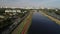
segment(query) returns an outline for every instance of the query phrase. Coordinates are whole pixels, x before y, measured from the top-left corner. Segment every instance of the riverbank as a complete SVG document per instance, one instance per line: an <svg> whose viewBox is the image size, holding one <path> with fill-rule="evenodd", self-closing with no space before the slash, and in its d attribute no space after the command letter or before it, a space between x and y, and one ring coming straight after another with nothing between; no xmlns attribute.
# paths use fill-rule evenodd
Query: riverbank
<svg viewBox="0 0 60 34"><path fill-rule="evenodd" d="M60 20L57 19L53 17L48 15L45 13L41 11L40 10L41 13L53 21L60 25Z"/></svg>
<svg viewBox="0 0 60 34"><path fill-rule="evenodd" d="M11 33L14 34L26 34L29 27L31 23L32 15L31 11L30 14L24 19L22 23L18 25L18 27Z"/></svg>

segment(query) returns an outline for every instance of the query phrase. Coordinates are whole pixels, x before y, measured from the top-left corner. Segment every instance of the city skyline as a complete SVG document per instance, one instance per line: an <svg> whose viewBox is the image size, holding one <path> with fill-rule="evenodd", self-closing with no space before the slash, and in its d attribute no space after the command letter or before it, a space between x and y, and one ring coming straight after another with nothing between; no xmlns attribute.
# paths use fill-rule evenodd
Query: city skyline
<svg viewBox="0 0 60 34"><path fill-rule="evenodd" d="M60 8L60 3L59 5L60 1L60 0L0 0L0 6L7 7L5 6L9 7L13 7L22 8L38 8L43 7L50 8L48 7L55 8Z"/></svg>

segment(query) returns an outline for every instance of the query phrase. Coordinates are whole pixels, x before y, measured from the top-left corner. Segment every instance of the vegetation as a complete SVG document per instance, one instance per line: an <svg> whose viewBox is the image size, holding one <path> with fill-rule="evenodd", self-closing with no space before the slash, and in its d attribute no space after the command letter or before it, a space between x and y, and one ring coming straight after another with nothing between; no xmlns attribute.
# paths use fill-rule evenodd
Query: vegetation
<svg viewBox="0 0 60 34"><path fill-rule="evenodd" d="M60 11L56 11L54 12L58 15L60 15Z"/></svg>
<svg viewBox="0 0 60 34"><path fill-rule="evenodd" d="M44 14L46 16L53 21L60 25L60 9L55 10L57 9L44 9L42 10L41 10Z"/></svg>
<svg viewBox="0 0 60 34"><path fill-rule="evenodd" d="M12 20L15 20L13 19L14 18L14 16L16 16L17 19L19 16L20 18L24 17L28 12L24 12L24 10L23 9L21 13L16 13L16 15L13 15L14 13L5 13L6 8L0 8L0 15L5 17L4 18L0 18L0 27L2 29L2 28L9 26L15 22L12 22ZM10 8L7 8L9 10L10 9L10 10L14 10ZM10 14L12 14L11 16ZM10 16L11 18L9 18ZM23 12L24 12L24 13Z"/></svg>

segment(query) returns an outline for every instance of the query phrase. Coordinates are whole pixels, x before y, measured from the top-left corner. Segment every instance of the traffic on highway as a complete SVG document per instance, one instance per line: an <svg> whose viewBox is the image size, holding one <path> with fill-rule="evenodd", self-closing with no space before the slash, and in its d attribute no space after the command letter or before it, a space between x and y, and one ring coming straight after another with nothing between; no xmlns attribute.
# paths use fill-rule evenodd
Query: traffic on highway
<svg viewBox="0 0 60 34"><path fill-rule="evenodd" d="M0 34L10 34L29 15L29 11L22 11L21 13L19 10L18 12L13 12L14 10L11 11L11 12L9 12L10 10L9 11L2 11L1 9L0 11L2 11L0 15L0 23L1 25L0 25ZM20 12L20 13L19 12ZM5 23L5 24L4 24Z"/></svg>

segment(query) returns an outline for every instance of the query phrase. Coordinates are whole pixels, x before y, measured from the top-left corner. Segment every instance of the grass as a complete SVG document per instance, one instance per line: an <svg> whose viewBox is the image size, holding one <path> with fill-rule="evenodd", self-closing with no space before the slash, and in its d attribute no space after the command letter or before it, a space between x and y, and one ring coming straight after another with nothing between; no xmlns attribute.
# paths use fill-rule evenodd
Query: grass
<svg viewBox="0 0 60 34"><path fill-rule="evenodd" d="M26 16L28 17L26 18L25 19L22 23L20 23L16 29L11 33L13 34L21 34L21 33L23 29L26 24L27 19L32 15L28 15L30 16ZM26 32L24 33L26 34L27 31L29 27L28 25Z"/></svg>
<svg viewBox="0 0 60 34"><path fill-rule="evenodd" d="M42 14L46 16L53 21L60 25L60 20L57 19L51 16L50 16L43 12L41 12Z"/></svg>
<svg viewBox="0 0 60 34"><path fill-rule="evenodd" d="M31 21L32 17L30 16L24 27L23 32L22 30L22 34L25 33L23 34L27 34L29 28L31 24Z"/></svg>

